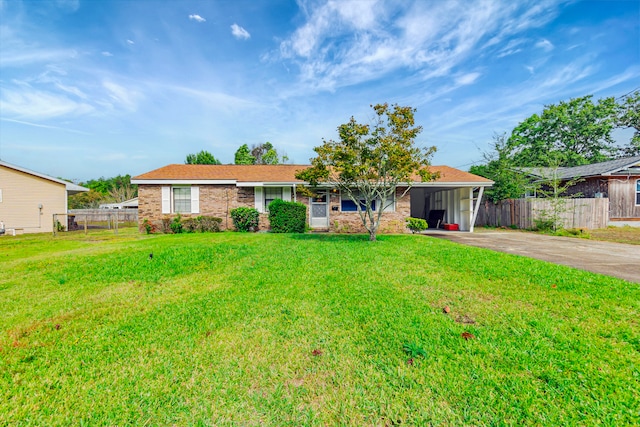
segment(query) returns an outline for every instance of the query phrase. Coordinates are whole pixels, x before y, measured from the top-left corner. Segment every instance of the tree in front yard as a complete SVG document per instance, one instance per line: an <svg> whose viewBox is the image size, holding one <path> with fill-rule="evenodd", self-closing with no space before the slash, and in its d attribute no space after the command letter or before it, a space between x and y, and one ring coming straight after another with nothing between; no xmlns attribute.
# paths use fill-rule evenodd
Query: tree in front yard
<svg viewBox="0 0 640 427"><path fill-rule="evenodd" d="M375 241L381 218L385 209L393 202L396 189L399 185L406 186L400 197L405 196L418 175L423 182L437 178L427 168L436 147L430 147L422 149L415 146L414 140L422 130L422 126L415 126L414 115L416 109L396 105L390 106L386 103L372 106L376 116L372 125L360 124L352 117L349 122L338 127L339 141L325 140L322 145L314 148L317 156L311 160L311 167L297 173L296 178L306 181L313 187L322 183L337 187L353 201L364 226L368 232L371 241ZM376 200L380 203L375 210Z"/></svg>

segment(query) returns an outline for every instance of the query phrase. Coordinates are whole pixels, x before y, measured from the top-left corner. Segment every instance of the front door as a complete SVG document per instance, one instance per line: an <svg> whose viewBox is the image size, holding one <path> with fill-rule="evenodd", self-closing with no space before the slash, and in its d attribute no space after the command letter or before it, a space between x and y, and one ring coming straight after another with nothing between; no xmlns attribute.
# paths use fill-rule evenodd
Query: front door
<svg viewBox="0 0 640 427"><path fill-rule="evenodd" d="M328 214L328 195L327 190L316 190L316 197L311 198L310 203L310 228L328 228L329 221Z"/></svg>

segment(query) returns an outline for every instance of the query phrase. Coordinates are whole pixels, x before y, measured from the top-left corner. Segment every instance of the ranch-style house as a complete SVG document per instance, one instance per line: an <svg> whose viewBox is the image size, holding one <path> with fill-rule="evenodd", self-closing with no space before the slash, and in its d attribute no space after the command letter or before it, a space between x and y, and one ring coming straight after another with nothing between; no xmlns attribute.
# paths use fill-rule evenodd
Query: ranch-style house
<svg viewBox="0 0 640 427"><path fill-rule="evenodd" d="M309 165L196 165L173 164L133 177L131 182L138 185L138 215L140 226L146 220L160 226L163 220L178 215L187 218L201 215L221 217L223 230L234 228L229 211L240 206L255 207L260 213L260 229L269 229L267 206L275 199L301 202L308 207L308 222L311 229L341 232L364 232L355 204L334 186L328 185L313 189L317 197L310 198L296 191L296 186L309 184L295 178L296 172L305 169ZM430 182L412 182L410 192L400 198L407 186L396 188L396 198L385 209L380 228L381 233L406 232L405 221L406 217L433 218L436 212L441 218L430 227L440 227L450 224L463 231L472 231L479 204L484 188L493 185L491 180L446 166L431 166L430 171L439 173L439 178ZM376 209L381 207L377 202Z"/></svg>

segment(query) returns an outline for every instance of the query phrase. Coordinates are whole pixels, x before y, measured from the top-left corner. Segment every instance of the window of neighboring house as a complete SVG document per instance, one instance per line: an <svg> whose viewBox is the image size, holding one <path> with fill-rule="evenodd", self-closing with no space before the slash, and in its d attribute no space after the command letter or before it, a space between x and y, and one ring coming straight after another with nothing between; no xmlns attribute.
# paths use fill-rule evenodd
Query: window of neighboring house
<svg viewBox="0 0 640 427"><path fill-rule="evenodd" d="M191 213L191 187L173 187L173 212L178 213Z"/></svg>
<svg viewBox="0 0 640 427"><path fill-rule="evenodd" d="M536 188L534 187L529 187L525 189L524 199L525 198L536 198Z"/></svg>
<svg viewBox="0 0 640 427"><path fill-rule="evenodd" d="M640 205L640 180L639 178L636 182L636 205Z"/></svg>
<svg viewBox="0 0 640 427"><path fill-rule="evenodd" d="M0 189L0 203L2 203L2 189Z"/></svg>

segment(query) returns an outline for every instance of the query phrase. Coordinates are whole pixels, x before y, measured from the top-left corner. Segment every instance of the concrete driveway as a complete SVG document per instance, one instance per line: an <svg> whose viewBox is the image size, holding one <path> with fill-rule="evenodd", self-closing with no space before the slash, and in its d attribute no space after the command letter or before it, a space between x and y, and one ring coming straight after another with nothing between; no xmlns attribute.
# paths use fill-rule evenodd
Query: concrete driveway
<svg viewBox="0 0 640 427"><path fill-rule="evenodd" d="M627 280L633 282L640 283L640 246L627 244L604 242L575 238L549 236L531 233L512 231L483 231L472 233L437 231L427 232L429 236L441 238L463 244L514 254L530 257Z"/></svg>

